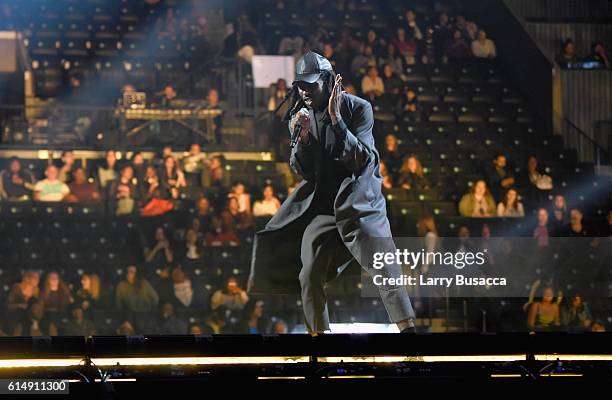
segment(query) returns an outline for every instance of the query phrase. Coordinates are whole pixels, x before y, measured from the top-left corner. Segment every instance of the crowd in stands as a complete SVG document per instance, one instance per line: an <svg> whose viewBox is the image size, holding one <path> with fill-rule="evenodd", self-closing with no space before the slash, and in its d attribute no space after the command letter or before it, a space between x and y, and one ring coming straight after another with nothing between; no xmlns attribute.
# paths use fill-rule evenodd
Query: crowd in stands
<svg viewBox="0 0 612 400"><path fill-rule="evenodd" d="M561 45L561 51L556 57L556 62L562 68L577 68L600 69L612 69L612 64L609 59L604 46L603 42L599 41L592 43L590 53L584 57L576 53L576 47L574 41L570 38L566 38Z"/></svg>

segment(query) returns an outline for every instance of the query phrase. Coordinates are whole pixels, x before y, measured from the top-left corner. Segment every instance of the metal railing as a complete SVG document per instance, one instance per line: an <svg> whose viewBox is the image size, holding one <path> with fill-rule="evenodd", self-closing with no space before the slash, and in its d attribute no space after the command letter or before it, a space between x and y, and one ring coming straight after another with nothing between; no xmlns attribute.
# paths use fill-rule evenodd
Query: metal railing
<svg viewBox="0 0 612 400"><path fill-rule="evenodd" d="M558 126L560 126L565 148L571 148L576 149L579 162L585 162L592 163L598 168L602 165L610 164L610 156L604 148L594 139L568 119L557 114L554 115Z"/></svg>

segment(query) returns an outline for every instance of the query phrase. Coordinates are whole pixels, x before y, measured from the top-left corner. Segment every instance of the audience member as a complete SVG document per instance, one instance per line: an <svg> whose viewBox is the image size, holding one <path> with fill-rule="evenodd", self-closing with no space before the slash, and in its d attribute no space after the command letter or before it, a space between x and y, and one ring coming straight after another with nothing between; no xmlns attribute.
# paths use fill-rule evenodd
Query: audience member
<svg viewBox="0 0 612 400"><path fill-rule="evenodd" d="M156 309L159 299L156 291L145 278L141 277L137 272L136 266L132 265L127 267L126 278L117 285L115 293L115 305L118 310L123 311L138 313L152 312Z"/></svg>
<svg viewBox="0 0 612 400"><path fill-rule="evenodd" d="M96 330L93 322L85 317L84 310L80 307L74 306L71 311L71 317L63 326L61 330L61 335L72 336L83 336L88 337L94 335L96 332Z"/></svg>
<svg viewBox="0 0 612 400"><path fill-rule="evenodd" d="M404 161L399 172L399 177L397 181L397 185L405 189L410 191L416 195L421 194L422 192L430 187L430 183L425 176L423 168L420 161L416 155L409 155Z"/></svg>
<svg viewBox="0 0 612 400"><path fill-rule="evenodd" d="M14 156L9 159L9 168L1 171L0 174L0 200L17 201L26 201L32 199L32 194L35 183L35 179L32 172L22 167L20 159Z"/></svg>
<svg viewBox="0 0 612 400"><path fill-rule="evenodd" d="M482 59L494 59L496 56L496 50L494 42L490 39L488 39L485 31L481 29L478 33L478 38L472 42L471 47L472 53L474 57Z"/></svg>
<svg viewBox="0 0 612 400"><path fill-rule="evenodd" d="M182 159L182 168L184 172L186 183L189 186L198 187L202 185L203 174L207 163L206 155L202 152L200 144L196 143L191 143L188 154Z"/></svg>
<svg viewBox="0 0 612 400"><path fill-rule="evenodd" d="M119 179L114 179L107 184L108 194L108 200L115 205L115 211L116 215L125 215L132 214L134 211L137 203L140 199L141 195L139 187L137 185L137 181L134 176L134 171L132 166L128 164L121 169Z"/></svg>
<svg viewBox="0 0 612 400"><path fill-rule="evenodd" d="M581 332L588 331L591 326L593 319L587 303L583 301L583 299L580 293L575 293L574 295L566 299L560 310L560 322L563 327L574 332Z"/></svg>
<svg viewBox="0 0 612 400"><path fill-rule="evenodd" d="M101 285L99 276L94 273L90 274L83 274L80 280L80 286L75 293L75 304L83 309L86 314L93 310L97 309L101 305L106 305L101 303L103 302Z"/></svg>
<svg viewBox="0 0 612 400"><path fill-rule="evenodd" d="M507 165L507 161L506 156L502 154L498 154L491 164L485 170L488 185L489 185L492 194L495 199L500 199L507 190L515 184L515 179L511 170Z"/></svg>
<svg viewBox="0 0 612 400"><path fill-rule="evenodd" d="M97 173L98 181L103 193L107 186L108 182L116 179L118 174L117 173L117 158L116 154L114 150L107 150L105 154L105 163L98 167Z"/></svg>
<svg viewBox="0 0 612 400"><path fill-rule="evenodd" d="M159 227L155 230L155 234L154 238L155 242L153 246L146 245L144 248L144 256L145 262L155 267L159 267L170 264L174 261L174 257L169 240L166 235L164 228Z"/></svg>
<svg viewBox="0 0 612 400"><path fill-rule="evenodd" d="M249 297L244 289L239 286L236 277L231 277L227 279L225 287L223 290L220 289L213 293L211 300L211 307L213 311L221 307L231 310L242 310L249 300Z"/></svg>
<svg viewBox="0 0 612 400"><path fill-rule="evenodd" d="M167 156L164 160L164 167L162 168L159 176L160 180L160 186L162 190L162 198L169 199L178 199L182 188L186 187L186 183L184 175L178 166L173 156Z"/></svg>
<svg viewBox="0 0 612 400"><path fill-rule="evenodd" d="M253 217L260 217L273 216L277 212L281 205L280 200L275 196L273 185L266 185L263 190L262 194L263 196L261 200L257 200L254 204L253 209Z"/></svg>
<svg viewBox="0 0 612 400"><path fill-rule="evenodd" d="M572 208L570 211L570 221L568 226L566 226L564 234L561 236L578 237L589 236L589 234L585 227L583 223L583 215L580 209L576 208Z"/></svg>
<svg viewBox="0 0 612 400"><path fill-rule="evenodd" d="M471 190L461 198L459 205L459 212L461 216L468 217L491 217L495 215L495 203L493 198L490 194L486 184L484 180L477 180L472 186Z"/></svg>
<svg viewBox="0 0 612 400"><path fill-rule="evenodd" d="M610 62L605 50L603 42L594 42L591 47L591 54L585 58L584 62L594 62L598 64L599 68L606 69L611 69L612 65Z"/></svg>
<svg viewBox="0 0 612 400"><path fill-rule="evenodd" d="M550 223L550 227L555 235L561 232L565 226L569 223L569 216L565 199L563 195L558 194L554 196L551 213L552 219Z"/></svg>
<svg viewBox="0 0 612 400"><path fill-rule="evenodd" d="M58 336L58 331L56 323L50 319L45 314L45 308L44 304L41 300L30 302L27 312L21 321L16 324L13 332L13 336Z"/></svg>
<svg viewBox="0 0 612 400"><path fill-rule="evenodd" d="M549 244L549 238L551 234L548 227L549 220L549 216L548 212L546 208L539 208L537 212L537 225L534 230L533 235L537 240L538 248L547 247Z"/></svg>
<svg viewBox="0 0 612 400"><path fill-rule="evenodd" d="M70 192L66 198L67 201L72 202L91 203L100 201L101 197L96 184L88 181L85 170L81 167L77 167L72 173L73 178L72 182L68 185Z"/></svg>
<svg viewBox="0 0 612 400"><path fill-rule="evenodd" d="M535 331L541 331L552 330L560 325L560 317L559 306L554 300L554 292L552 287L548 286L543 289L542 300L533 302L530 307L527 324L530 330Z"/></svg>
<svg viewBox="0 0 612 400"><path fill-rule="evenodd" d="M367 69L367 75L362 78L361 87L362 92L370 101L374 101L378 97L382 95L385 91L385 87L382 79L379 77L377 67L372 66Z"/></svg>
<svg viewBox="0 0 612 400"><path fill-rule="evenodd" d="M160 316L157 322L157 333L167 335L183 335L188 333L188 326L186 322L180 318L175 315L174 306L170 303L164 303L161 308Z"/></svg>
<svg viewBox="0 0 612 400"><path fill-rule="evenodd" d="M497 217L523 217L525 216L523 204L519 201L518 196L518 192L514 189L508 189L504 197L503 201L499 202L497 208Z"/></svg>
<svg viewBox="0 0 612 400"><path fill-rule="evenodd" d="M420 122L422 118L422 108L418 102L416 93L413 89L409 88L404 88L404 94L398 101L396 108L396 112L397 118L403 120L407 122Z"/></svg>
<svg viewBox="0 0 612 400"><path fill-rule="evenodd" d="M37 182L34 186L34 198L36 201L47 202L59 202L64 200L70 192L69 187L58 179L58 170L56 166L49 164L45 170L45 179Z"/></svg>
<svg viewBox="0 0 612 400"><path fill-rule="evenodd" d="M62 315L70 304L74 303L74 299L68 286L60 277L56 271L52 271L47 274L42 293L40 298L44 303L46 312Z"/></svg>
<svg viewBox="0 0 612 400"><path fill-rule="evenodd" d="M27 271L23 274L21 282L14 284L8 295L7 302L7 306L8 310L26 310L31 300L39 298L39 291L40 273L37 271Z"/></svg>
<svg viewBox="0 0 612 400"><path fill-rule="evenodd" d="M561 53L556 56L556 61L561 68L572 68L576 64L580 63L580 59L575 53L575 45L573 39L567 38L562 44L561 49Z"/></svg>

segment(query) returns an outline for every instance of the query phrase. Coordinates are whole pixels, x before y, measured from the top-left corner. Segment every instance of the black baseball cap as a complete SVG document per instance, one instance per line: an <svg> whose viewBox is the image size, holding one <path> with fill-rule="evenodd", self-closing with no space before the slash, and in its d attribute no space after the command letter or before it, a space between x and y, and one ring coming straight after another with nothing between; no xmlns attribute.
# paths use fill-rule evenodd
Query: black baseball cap
<svg viewBox="0 0 612 400"><path fill-rule="evenodd" d="M314 52L308 52L299 59L296 65L296 77L295 81L303 81L309 83L314 83L324 71L332 71L333 69L331 63L324 57Z"/></svg>

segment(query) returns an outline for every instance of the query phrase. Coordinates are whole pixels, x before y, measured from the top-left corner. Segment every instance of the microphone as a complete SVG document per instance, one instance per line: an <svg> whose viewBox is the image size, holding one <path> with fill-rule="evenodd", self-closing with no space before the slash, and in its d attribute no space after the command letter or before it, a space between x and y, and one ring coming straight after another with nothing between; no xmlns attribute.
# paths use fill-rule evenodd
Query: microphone
<svg viewBox="0 0 612 400"><path fill-rule="evenodd" d="M302 125L296 123L296 125L293 132L291 136L290 146L291 148L295 147L298 143L300 135L302 131ZM307 108L303 108L297 113L299 119L300 115L309 116L309 112Z"/></svg>

